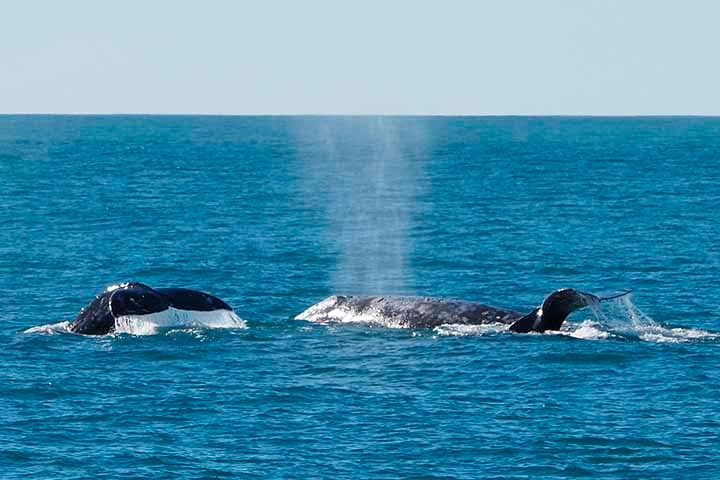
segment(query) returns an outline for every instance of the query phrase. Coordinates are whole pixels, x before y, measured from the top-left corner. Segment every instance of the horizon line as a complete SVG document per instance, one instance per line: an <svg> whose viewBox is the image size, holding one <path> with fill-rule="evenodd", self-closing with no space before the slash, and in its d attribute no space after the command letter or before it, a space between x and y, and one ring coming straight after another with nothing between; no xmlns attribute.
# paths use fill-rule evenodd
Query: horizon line
<svg viewBox="0 0 720 480"><path fill-rule="evenodd" d="M442 118L465 117L474 118L485 117L490 118L494 117L513 118L546 118L550 117L559 118L720 118L720 114L690 113L640 113L634 114L562 113L509 113L505 114L495 113L209 113L205 112L199 113L191 113L187 112L179 113L125 112L0 112L0 116L73 116L77 117L84 116L129 116L184 117L192 116L205 117L424 117L428 118L435 117Z"/></svg>

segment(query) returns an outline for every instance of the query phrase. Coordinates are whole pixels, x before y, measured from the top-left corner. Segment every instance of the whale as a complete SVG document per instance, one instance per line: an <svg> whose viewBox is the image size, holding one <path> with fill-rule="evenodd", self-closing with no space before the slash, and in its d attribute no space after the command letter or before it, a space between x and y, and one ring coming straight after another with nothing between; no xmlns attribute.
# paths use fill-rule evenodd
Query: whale
<svg viewBox="0 0 720 480"><path fill-rule="evenodd" d="M192 324L205 325L220 324L241 326L244 322L236 315L231 306L222 300L208 293L185 288L154 288L139 282L126 282L109 286L95 296L68 324L67 330L74 333L89 335L104 335L120 331L127 331L138 325L171 326Z"/></svg>
<svg viewBox="0 0 720 480"><path fill-rule="evenodd" d="M576 310L597 305L602 301L614 299L630 294L630 290L598 295L592 294L569 288L564 288L555 291L548 295L539 306L526 313L511 309L496 307L469 301L429 297L373 296L333 295L308 308L299 314L294 319L320 323L366 323L392 327L409 328L432 328L448 324L477 325L497 323L509 325L509 330L517 333L542 332L559 330L568 316Z"/></svg>

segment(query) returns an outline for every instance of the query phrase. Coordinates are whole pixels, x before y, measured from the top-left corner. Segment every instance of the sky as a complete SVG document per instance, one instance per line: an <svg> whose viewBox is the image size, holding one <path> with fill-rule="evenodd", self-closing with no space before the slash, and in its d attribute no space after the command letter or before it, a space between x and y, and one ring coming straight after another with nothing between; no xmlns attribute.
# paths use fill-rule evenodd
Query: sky
<svg viewBox="0 0 720 480"><path fill-rule="evenodd" d="M709 0L604 0L434 0L334 0L198 0L194 1L0 0L0 113L311 114L528 115L720 115L720 2Z"/></svg>

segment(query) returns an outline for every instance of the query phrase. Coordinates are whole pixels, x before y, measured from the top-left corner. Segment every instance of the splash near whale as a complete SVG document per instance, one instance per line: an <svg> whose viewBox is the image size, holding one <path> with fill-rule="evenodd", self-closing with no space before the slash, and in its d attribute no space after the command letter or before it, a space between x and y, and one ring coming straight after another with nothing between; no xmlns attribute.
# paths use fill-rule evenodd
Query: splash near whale
<svg viewBox="0 0 720 480"><path fill-rule="evenodd" d="M209 327L241 327L245 325L244 321L237 316L230 305L210 294L185 288L153 288L138 282L129 282L110 286L96 296L90 303L85 306L73 320L68 323L67 330L74 333L90 335L103 335L116 332L121 333L144 333L159 328L191 325Z"/></svg>
<svg viewBox="0 0 720 480"><path fill-rule="evenodd" d="M335 322L350 322L371 323L391 327L414 328L433 328L443 325L479 325L497 323L509 325L510 330L517 333L540 332L559 330L567 317L573 312L582 308L596 306L602 301L619 298L629 294L629 290L603 295L596 295L572 289L561 289L555 291L546 297L540 306L525 314L515 310L495 307L473 302L429 297L344 296L334 295L310 307L295 317L296 319L322 323Z"/></svg>

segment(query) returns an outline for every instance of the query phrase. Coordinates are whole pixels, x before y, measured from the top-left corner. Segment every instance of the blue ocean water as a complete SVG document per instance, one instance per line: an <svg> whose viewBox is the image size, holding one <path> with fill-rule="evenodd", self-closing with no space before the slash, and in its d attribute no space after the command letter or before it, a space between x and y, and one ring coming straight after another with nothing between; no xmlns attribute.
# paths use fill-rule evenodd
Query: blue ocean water
<svg viewBox="0 0 720 480"><path fill-rule="evenodd" d="M386 117L0 116L0 476L7 478L461 478L716 478L720 455L720 292L720 118ZM364 325L315 325L292 317L332 293L427 295L461 298L529 311L561 286L596 292L632 288L632 301L572 315L560 334L514 334L498 329L448 327L413 331ZM205 290L229 302L247 323L246 328L168 328L149 335L79 336L36 327L68 320L105 285L127 280Z"/></svg>

